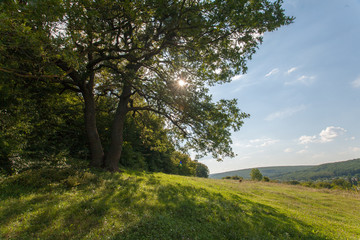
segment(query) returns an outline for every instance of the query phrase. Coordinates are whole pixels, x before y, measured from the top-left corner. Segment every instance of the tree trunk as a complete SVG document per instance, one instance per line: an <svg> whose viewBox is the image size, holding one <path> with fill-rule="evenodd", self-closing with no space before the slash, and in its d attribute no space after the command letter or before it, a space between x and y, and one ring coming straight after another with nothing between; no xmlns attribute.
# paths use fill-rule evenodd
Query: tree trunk
<svg viewBox="0 0 360 240"><path fill-rule="evenodd" d="M102 146L99 134L97 129L96 122L96 109L94 96L92 90L92 89L85 88L82 94L85 102L85 113L84 111L85 123L86 131L89 143L91 157L91 161L90 165L94 167L103 167L104 156L104 152Z"/></svg>
<svg viewBox="0 0 360 240"><path fill-rule="evenodd" d="M128 105L131 93L131 87L126 85L125 85L122 93L120 97L120 101L117 108L112 126L111 133L111 142L109 151L106 156L105 163L105 168L110 171L119 171L119 163L122 151L123 139L123 130L127 112L128 112Z"/></svg>

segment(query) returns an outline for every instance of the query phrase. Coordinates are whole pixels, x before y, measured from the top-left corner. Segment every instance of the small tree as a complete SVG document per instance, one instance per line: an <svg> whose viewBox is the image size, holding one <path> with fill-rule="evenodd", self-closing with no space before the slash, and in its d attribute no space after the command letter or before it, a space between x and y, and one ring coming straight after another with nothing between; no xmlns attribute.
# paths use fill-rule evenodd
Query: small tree
<svg viewBox="0 0 360 240"><path fill-rule="evenodd" d="M209 176L209 171L208 167L204 164L202 163L196 162L196 176L199 177L208 178Z"/></svg>
<svg viewBox="0 0 360 240"><path fill-rule="evenodd" d="M260 171L258 170L260 169L255 168L253 169L252 169L250 174L251 180L260 181L261 181L263 177Z"/></svg>

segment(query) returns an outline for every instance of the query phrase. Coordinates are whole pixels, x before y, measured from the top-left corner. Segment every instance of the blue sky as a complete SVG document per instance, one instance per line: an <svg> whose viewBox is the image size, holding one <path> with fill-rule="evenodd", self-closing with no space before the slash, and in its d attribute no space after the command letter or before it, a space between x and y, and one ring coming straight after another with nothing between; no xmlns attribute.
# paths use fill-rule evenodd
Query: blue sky
<svg viewBox="0 0 360 240"><path fill-rule="evenodd" d="M215 87L211 89L214 99L227 98L237 98L241 110L251 114L251 118L246 120L241 130L232 135L234 151L238 157L218 162L209 157L200 160L207 165L212 173L248 168L270 166L301 165L311 165L351 159L360 157L360 0L284 0L284 8L287 15L296 17L293 24L283 27L274 32L265 34L263 43L248 64L247 74L234 77L231 83Z"/></svg>

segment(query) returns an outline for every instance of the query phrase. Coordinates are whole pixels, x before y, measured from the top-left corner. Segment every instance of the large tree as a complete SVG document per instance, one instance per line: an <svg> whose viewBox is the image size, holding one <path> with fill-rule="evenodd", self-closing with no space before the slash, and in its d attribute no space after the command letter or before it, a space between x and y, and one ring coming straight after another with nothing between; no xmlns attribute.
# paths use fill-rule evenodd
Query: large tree
<svg viewBox="0 0 360 240"><path fill-rule="evenodd" d="M253 0L102 0L9 0L1 2L0 11L0 71L18 78L39 79L45 83L61 83L65 90L75 91L83 98L85 125L91 156L91 165L98 167L104 167L111 171L117 171L122 150L124 122L128 113L139 114L143 111L150 111L165 118L167 127L172 129L173 139L181 148L191 148L200 154L210 154L219 159L225 156L232 156L230 132L239 130L248 114L241 112L235 100L221 100L214 103L207 89L213 85L229 82L233 76L246 71L246 63L261 42L263 33L273 30L292 21L284 12L281 6L283 1ZM111 129L111 141L105 152L98 132L96 118L98 96L112 97L117 104Z"/></svg>

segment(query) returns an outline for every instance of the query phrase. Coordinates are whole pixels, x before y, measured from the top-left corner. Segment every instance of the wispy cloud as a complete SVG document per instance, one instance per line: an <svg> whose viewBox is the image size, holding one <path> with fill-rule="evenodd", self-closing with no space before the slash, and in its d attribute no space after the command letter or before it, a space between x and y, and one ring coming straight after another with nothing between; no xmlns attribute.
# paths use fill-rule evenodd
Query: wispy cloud
<svg viewBox="0 0 360 240"><path fill-rule="evenodd" d="M299 151L295 152L298 154L303 154L308 152L308 151L304 149Z"/></svg>
<svg viewBox="0 0 360 240"><path fill-rule="evenodd" d="M349 147L349 150L356 153L359 152L360 152L360 147Z"/></svg>
<svg viewBox="0 0 360 240"><path fill-rule="evenodd" d="M263 138L259 138L250 140L245 143L243 142L237 142L232 145L236 147L249 148L261 148L270 146L280 141L275 139L265 137Z"/></svg>
<svg viewBox="0 0 360 240"><path fill-rule="evenodd" d="M299 77L296 80L288 82L285 82L285 85L292 85L301 84L307 86L308 86L312 85L316 78L315 76L311 76L303 75Z"/></svg>
<svg viewBox="0 0 360 240"><path fill-rule="evenodd" d="M255 147L266 147L274 144L278 142L279 140L268 138L258 138L260 139L256 139L250 140L250 144Z"/></svg>
<svg viewBox="0 0 360 240"><path fill-rule="evenodd" d="M323 130L317 135L319 136L313 135L315 136L308 136L304 135L299 138L298 140L300 144L319 143L326 143L331 142L336 138L341 135L345 133L346 131L344 128L331 126Z"/></svg>
<svg viewBox="0 0 360 240"><path fill-rule="evenodd" d="M293 67L291 68L285 73L290 74L298 69L297 67Z"/></svg>
<svg viewBox="0 0 360 240"><path fill-rule="evenodd" d="M269 77L270 76L278 73L279 71L279 69L278 68L274 68L274 69L270 71L270 72L265 75L265 77Z"/></svg>
<svg viewBox="0 0 360 240"><path fill-rule="evenodd" d="M293 152L293 149L289 148L287 148L283 151L286 153L289 153Z"/></svg>
<svg viewBox="0 0 360 240"><path fill-rule="evenodd" d="M360 75L358 78L351 82L352 87L355 88L360 88Z"/></svg>
<svg viewBox="0 0 360 240"><path fill-rule="evenodd" d="M277 119L281 119L292 116L293 115L297 113L306 109L306 107L305 105L301 105L299 106L293 107L284 109L284 110L279 111L269 114L265 119L265 120L270 121Z"/></svg>
<svg viewBox="0 0 360 240"><path fill-rule="evenodd" d="M242 74L241 74L234 76L232 79L232 81L237 81L244 77L244 75Z"/></svg>

